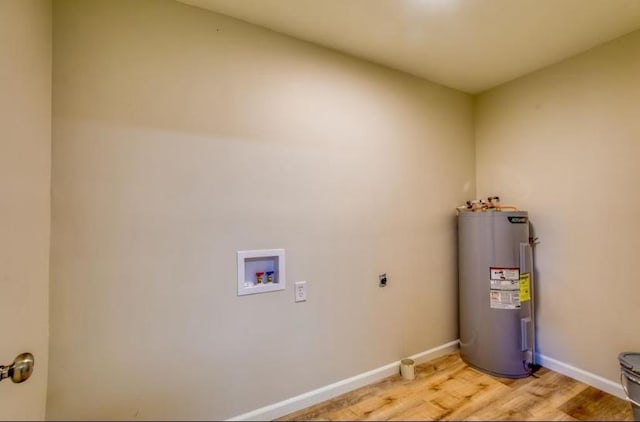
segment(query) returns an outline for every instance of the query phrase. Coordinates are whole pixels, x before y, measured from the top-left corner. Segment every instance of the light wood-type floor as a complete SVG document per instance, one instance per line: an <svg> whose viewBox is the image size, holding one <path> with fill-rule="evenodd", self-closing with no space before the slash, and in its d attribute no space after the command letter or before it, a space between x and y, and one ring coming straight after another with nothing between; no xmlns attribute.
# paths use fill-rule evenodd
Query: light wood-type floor
<svg viewBox="0 0 640 422"><path fill-rule="evenodd" d="M623 400L543 367L534 376L520 379L507 379L490 376L471 368L461 360L458 353L453 353L416 366L416 380L410 381L404 380L399 374L286 416L278 420L510 420L633 420L630 405Z"/></svg>

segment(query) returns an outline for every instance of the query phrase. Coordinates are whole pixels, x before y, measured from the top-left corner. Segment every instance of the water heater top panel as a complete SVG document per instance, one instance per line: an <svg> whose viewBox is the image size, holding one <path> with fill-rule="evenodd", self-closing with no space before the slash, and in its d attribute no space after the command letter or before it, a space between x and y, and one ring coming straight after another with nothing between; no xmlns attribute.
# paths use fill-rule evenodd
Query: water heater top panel
<svg viewBox="0 0 640 422"><path fill-rule="evenodd" d="M509 221L515 224L523 224L528 222L528 211L467 211L459 213L458 218L502 218L507 217Z"/></svg>

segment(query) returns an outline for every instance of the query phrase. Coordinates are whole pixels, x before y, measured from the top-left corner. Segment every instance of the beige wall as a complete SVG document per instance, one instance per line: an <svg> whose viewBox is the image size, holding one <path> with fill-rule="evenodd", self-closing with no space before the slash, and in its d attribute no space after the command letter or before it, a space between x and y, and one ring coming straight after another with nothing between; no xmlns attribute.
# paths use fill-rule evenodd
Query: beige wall
<svg viewBox="0 0 640 422"><path fill-rule="evenodd" d="M27 382L20 384L5 381L0 384L0 420L44 419L47 377L48 347L50 203L51 123L51 2L41 0L0 0L0 298L0 364L10 364L19 353L30 352L35 356L34 374Z"/></svg>
<svg viewBox="0 0 640 422"><path fill-rule="evenodd" d="M227 18L171 1L108 1L56 1L54 7L54 127L51 373L48 400L48 418L154 419L227 418L334 382L458 338L454 207L475 194L471 97L461 93ZM242 297L236 297L236 250L283 247L287 249L287 291ZM293 303L292 282L308 281L308 303ZM386 271L391 285L379 289L377 276Z"/></svg>
<svg viewBox="0 0 640 422"><path fill-rule="evenodd" d="M618 352L640 349L639 325L640 315L640 277L635 267L640 255L640 165L640 32L636 32L559 64L552 66L481 95L476 103L477 195L499 194L505 202L514 203L529 211L534 230L541 243L536 249L539 351L543 354L617 382L619 375L617 357Z"/></svg>

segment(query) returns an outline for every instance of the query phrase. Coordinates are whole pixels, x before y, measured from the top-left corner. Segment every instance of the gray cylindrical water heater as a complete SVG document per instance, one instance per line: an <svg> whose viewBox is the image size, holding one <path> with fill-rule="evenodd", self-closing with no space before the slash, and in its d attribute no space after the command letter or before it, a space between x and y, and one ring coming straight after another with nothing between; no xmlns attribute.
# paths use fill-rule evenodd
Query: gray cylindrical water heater
<svg viewBox="0 0 640 422"><path fill-rule="evenodd" d="M533 270L532 253L529 237L528 213L524 211L490 211L461 212L458 216L459 282L459 309L460 353L463 360L471 366L490 374L502 377L517 378L529 375L534 365L535 349L533 303Z"/></svg>

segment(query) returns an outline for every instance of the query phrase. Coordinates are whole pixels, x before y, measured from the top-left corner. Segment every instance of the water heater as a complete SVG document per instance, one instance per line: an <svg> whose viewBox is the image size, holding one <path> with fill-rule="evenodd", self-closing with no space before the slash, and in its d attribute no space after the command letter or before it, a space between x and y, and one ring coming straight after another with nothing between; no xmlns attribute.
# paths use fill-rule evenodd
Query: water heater
<svg viewBox="0 0 640 422"><path fill-rule="evenodd" d="M468 209L460 207L458 215L460 353L463 360L471 366L484 372L501 377L516 378L528 376L535 367L534 357L535 353L533 291L533 270L532 249L530 244L528 215L527 211L504 211L507 207L477 208L469 203Z"/></svg>

